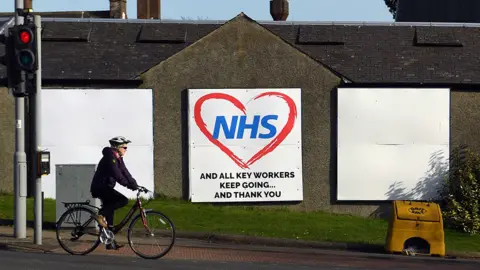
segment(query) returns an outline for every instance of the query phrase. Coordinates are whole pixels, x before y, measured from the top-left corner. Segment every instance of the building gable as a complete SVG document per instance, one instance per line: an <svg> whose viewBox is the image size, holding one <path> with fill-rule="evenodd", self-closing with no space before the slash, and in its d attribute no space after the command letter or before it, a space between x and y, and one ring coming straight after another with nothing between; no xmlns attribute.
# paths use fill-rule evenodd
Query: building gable
<svg viewBox="0 0 480 270"><path fill-rule="evenodd" d="M252 70L255 72L263 72L255 69L258 61L267 61L272 65L276 65L278 58L291 57L291 55L277 54L276 49L281 46L288 46L289 50L281 49L282 52L288 51L288 54L296 54L301 53L299 50L247 16L242 12L239 15L205 36L167 59L164 61L176 61L176 57L187 58L192 54L201 55L201 51L210 58L211 61L218 61L218 65L222 65L222 63L227 63L230 65L238 65L242 68ZM322 65L326 72L331 73L332 76L337 76L326 67ZM156 67L152 67L146 74L155 73ZM311 61L317 63L319 62L305 54L303 55ZM230 54L231 45L235 48L234 54ZM258 51L262 51L262 54L258 55ZM269 43L276 44L271 46Z"/></svg>

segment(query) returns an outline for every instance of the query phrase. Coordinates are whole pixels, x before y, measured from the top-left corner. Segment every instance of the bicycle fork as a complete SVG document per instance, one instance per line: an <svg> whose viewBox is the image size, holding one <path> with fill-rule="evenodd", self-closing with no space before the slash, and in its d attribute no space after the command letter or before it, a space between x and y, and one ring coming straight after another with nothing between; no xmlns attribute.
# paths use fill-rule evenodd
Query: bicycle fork
<svg viewBox="0 0 480 270"><path fill-rule="evenodd" d="M153 234L148 226L146 218L146 212L144 208L142 208L142 205L140 201L139 200L139 205L140 209L141 217L143 225L149 236L154 236L154 234Z"/></svg>

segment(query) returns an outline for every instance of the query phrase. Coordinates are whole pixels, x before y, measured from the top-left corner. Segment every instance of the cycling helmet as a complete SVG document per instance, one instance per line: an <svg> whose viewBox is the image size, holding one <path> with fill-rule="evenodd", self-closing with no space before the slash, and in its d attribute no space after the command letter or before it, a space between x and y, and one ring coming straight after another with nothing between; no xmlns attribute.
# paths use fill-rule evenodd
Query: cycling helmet
<svg viewBox="0 0 480 270"><path fill-rule="evenodd" d="M122 136L117 136L109 140L109 143L113 146L115 146L125 144L131 143L131 141Z"/></svg>

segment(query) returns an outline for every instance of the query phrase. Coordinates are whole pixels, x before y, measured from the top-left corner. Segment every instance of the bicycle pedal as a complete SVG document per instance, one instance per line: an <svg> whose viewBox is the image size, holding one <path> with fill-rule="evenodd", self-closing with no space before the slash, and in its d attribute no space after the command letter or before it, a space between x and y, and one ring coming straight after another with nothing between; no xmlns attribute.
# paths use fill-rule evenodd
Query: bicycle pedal
<svg viewBox="0 0 480 270"><path fill-rule="evenodd" d="M107 245L113 242L115 238L115 236L112 231L104 228L103 227L100 236L100 240L102 243Z"/></svg>

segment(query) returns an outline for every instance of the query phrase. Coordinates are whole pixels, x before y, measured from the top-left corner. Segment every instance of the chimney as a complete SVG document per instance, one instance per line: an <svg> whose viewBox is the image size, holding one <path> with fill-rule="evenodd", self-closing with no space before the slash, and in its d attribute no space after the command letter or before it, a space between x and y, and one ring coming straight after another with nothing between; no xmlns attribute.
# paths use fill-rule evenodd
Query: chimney
<svg viewBox="0 0 480 270"><path fill-rule="evenodd" d="M110 2L110 18L121 19L126 19L127 17L127 5L126 0L109 0Z"/></svg>
<svg viewBox="0 0 480 270"><path fill-rule="evenodd" d="M137 0L137 19L160 19L161 17L161 0Z"/></svg>
<svg viewBox="0 0 480 270"><path fill-rule="evenodd" d="M289 4L288 0L271 0L270 3L270 13L274 21L286 21L288 17L289 13Z"/></svg>
<svg viewBox="0 0 480 270"><path fill-rule="evenodd" d="M32 0L24 0L24 9L31 10L33 9L32 2Z"/></svg>

